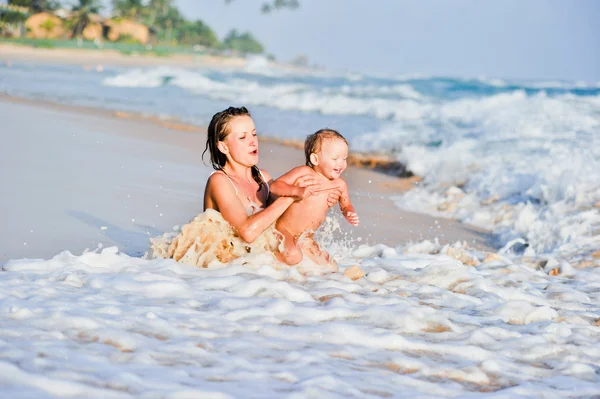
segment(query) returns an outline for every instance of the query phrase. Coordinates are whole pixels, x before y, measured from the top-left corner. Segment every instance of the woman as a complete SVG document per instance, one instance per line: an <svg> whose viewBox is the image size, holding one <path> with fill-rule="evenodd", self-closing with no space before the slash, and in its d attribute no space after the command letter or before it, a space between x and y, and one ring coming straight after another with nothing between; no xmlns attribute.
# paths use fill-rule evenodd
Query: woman
<svg viewBox="0 0 600 399"><path fill-rule="evenodd" d="M243 255L277 251L279 243L278 234L274 229L274 223L292 203L301 197L284 197L276 198L270 195L269 184L273 179L266 171L258 169L259 149L255 125L246 107L230 107L214 115L209 125L206 146L203 155L209 150L212 167L216 170L207 181L204 198L204 213L198 216L190 223L184 226L178 235L169 234L151 240L151 252L153 256L172 258L180 262L205 267L215 260L225 263ZM314 190L318 189L318 182L308 174L296 180L295 185L305 188L310 187ZM328 201L330 206L337 203L340 194L337 190L330 193Z"/></svg>

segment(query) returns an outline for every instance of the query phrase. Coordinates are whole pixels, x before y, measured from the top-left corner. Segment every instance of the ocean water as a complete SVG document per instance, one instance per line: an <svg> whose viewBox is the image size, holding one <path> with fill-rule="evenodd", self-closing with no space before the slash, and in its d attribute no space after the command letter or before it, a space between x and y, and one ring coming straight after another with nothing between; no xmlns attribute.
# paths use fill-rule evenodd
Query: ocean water
<svg viewBox="0 0 600 399"><path fill-rule="evenodd" d="M513 81L480 78L464 79L418 76L382 77L321 72L294 73L271 68L257 60L244 70L188 69L165 67L143 68L106 68L23 64L0 65L0 91L11 95L175 118L205 126L214 112L230 105L246 105L253 113L260 134L283 138L301 139L322 127L336 128L349 139L352 151L384 153L406 164L409 170L424 178L420 187L396 198L398 206L409 210L450 217L489 229L496 235L498 247L508 246L505 251L526 250L528 256L547 256L579 260L600 247L600 83L556 81Z"/></svg>
<svg viewBox="0 0 600 399"><path fill-rule="evenodd" d="M0 93L72 104L174 117L196 124L206 124L213 113L231 104L250 106L261 134L299 139L325 125L339 130L348 137L353 151L387 153L424 178L417 188L396 198L397 207L451 217L488 227L497 236L498 252L489 254L458 243L442 246L435 242L400 243L395 247L327 242L326 246L339 261L341 270L358 264L367 274L355 282L339 274L303 277L295 268L280 270L270 266L273 259L244 257L223 268L201 269L165 260L128 256L115 246L74 254L65 250L48 259L13 259L3 265L0 278L0 396L15 398L385 398L389 397L430 398L592 398L600 395L600 260L591 254L599 249L600 209L599 149L600 85L572 82L513 82L484 79L456 79L416 76L391 78L319 73L293 74L255 64L246 70L90 68L12 63L0 65ZM32 117L54 126L19 137L17 125L0 131L8 149L5 194L22 207L9 219L15 232L49 227L61 237L75 225L43 226L47 215L41 201L51 201L53 189L66 195L58 206L98 229L98 235L130 240L134 227L150 229L137 215L145 206L159 221L164 213L197 201L198 179L204 181L210 170L197 171L174 153L172 163L160 159L161 146L106 134L112 119L81 133L72 128L76 121L65 120L61 131L59 110L42 110ZM33 136L38 146L25 156L30 173L46 183L42 197L36 184L21 184L26 172L15 168L20 154L10 154L10 145L26 147ZM72 182L62 178L72 169L82 171L77 198L69 198ZM29 107L12 103L3 109L22 121ZM135 224L125 229L114 221L119 214ZM110 202L107 213L97 215L98 202ZM148 185L140 182L147 173L154 178ZM108 199L113 185L120 195ZM31 208L32 219L22 214ZM171 188L170 180L183 180ZM48 150L54 158L41 157Z"/></svg>

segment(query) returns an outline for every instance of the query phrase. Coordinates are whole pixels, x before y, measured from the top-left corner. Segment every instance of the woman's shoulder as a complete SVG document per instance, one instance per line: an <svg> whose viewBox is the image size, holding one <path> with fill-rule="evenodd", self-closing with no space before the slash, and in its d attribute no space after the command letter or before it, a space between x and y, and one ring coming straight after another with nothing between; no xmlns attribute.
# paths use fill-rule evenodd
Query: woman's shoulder
<svg viewBox="0 0 600 399"><path fill-rule="evenodd" d="M207 180L209 182L217 182L228 178L224 172L220 170L214 170L209 176Z"/></svg>
<svg viewBox="0 0 600 399"><path fill-rule="evenodd" d="M227 186L232 187L232 183L229 181L229 177L223 172L218 170L211 174L207 180L205 191L212 191L216 188L220 188L223 186Z"/></svg>

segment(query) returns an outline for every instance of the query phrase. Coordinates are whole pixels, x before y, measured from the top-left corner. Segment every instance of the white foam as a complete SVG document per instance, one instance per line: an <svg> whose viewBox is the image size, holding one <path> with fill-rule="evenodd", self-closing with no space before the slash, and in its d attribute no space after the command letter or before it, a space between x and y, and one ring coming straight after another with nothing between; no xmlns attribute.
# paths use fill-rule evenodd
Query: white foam
<svg viewBox="0 0 600 399"><path fill-rule="evenodd" d="M179 68L161 67L157 68L128 70L115 76L105 78L103 84L108 86L152 88L167 84L177 86L203 96L216 100L222 100L250 105L262 105L285 110L296 110L335 115L370 115L377 118L386 119L392 116L399 116L406 113L397 110L411 106L410 101L405 105L402 99L413 100L423 97L409 85L404 84L388 86L366 85L348 85L337 87L319 87L311 84L294 82L284 83L263 83L258 79L240 78L236 75L227 75L227 79L218 81L209 77L208 71L193 71ZM272 74L255 71L253 66L248 72L256 73L260 76Z"/></svg>
<svg viewBox="0 0 600 399"><path fill-rule="evenodd" d="M165 260L145 260L121 254L113 247L76 256L65 251L46 261L13 260L4 267L1 286L0 321L1 384L14 397L34 396L73 397L241 397L257 391L262 396L277 396L284 388L289 396L317 396L373 395L391 397L399 395L451 397L479 394L483 389L532 397L543 391L548 396L559 396L574 390L588 396L598 395L599 329L596 325L600 287L599 268L582 269L570 279L553 277L528 265L512 264L491 268L474 268L442 255L428 255L426 249L439 250L426 243L404 247L362 247L362 258L349 255L337 259L341 265L358 264L368 276L353 282L340 273L314 277L302 276L293 269L275 270L254 256L243 259L248 268L235 264L219 269L202 269Z"/></svg>
<svg viewBox="0 0 600 399"><path fill-rule="evenodd" d="M574 254L598 245L598 239L593 233L600 221L600 211L593 207L600 199L600 136L594 133L600 129L600 108L597 97L576 97L569 95L550 97L542 94L530 97L521 92L474 100L457 100L442 106L439 110L445 130L442 135L429 128L419 131L403 124L390 125L378 135L374 133L364 137L370 148L377 148L378 139L382 146L392 141L414 142L402 147L397 159L406 163L409 169L426 178L417 189L397 199L398 205L408 209L455 217L464 221L491 229L500 236L502 244L517 236L525 237L536 253L562 252ZM459 184L465 193L457 196L446 188ZM438 146L428 146L423 144L437 139L443 143ZM358 138L353 144L359 148L363 142Z"/></svg>

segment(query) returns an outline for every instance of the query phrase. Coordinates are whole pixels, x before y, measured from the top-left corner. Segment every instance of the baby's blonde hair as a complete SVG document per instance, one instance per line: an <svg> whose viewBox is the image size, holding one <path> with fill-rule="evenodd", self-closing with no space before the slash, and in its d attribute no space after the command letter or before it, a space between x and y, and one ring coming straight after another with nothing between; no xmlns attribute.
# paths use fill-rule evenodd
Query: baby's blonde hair
<svg viewBox="0 0 600 399"><path fill-rule="evenodd" d="M332 129L321 129L314 133L308 136L305 141L304 148L306 165L312 167L313 166L310 160L310 154L317 153L321 150L324 140L329 139L338 139L343 141L347 146L348 144L347 140L337 131Z"/></svg>

